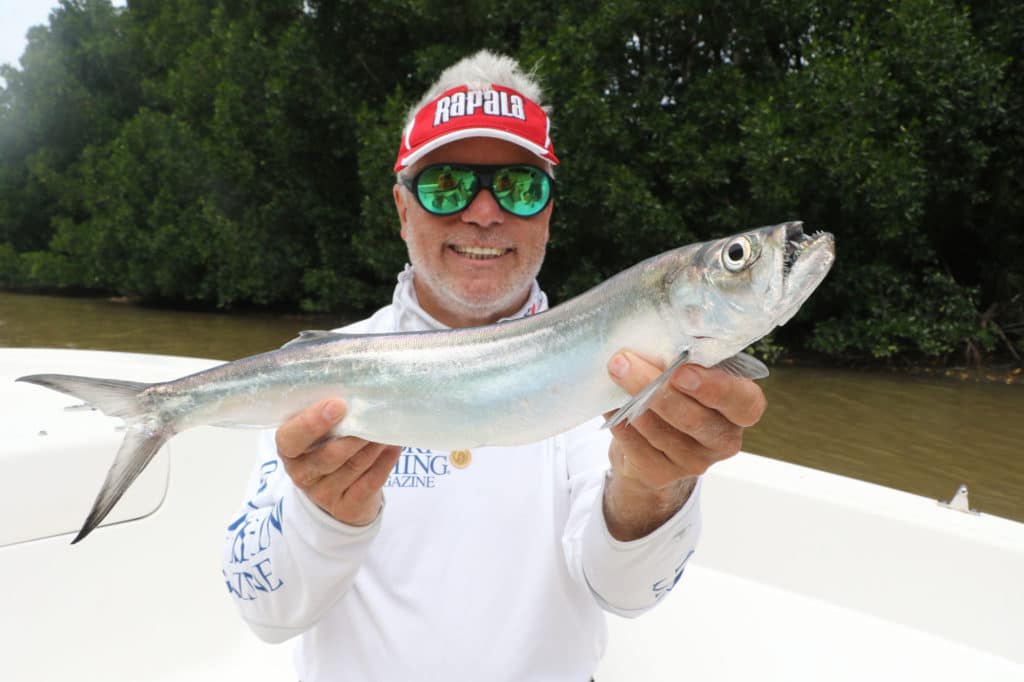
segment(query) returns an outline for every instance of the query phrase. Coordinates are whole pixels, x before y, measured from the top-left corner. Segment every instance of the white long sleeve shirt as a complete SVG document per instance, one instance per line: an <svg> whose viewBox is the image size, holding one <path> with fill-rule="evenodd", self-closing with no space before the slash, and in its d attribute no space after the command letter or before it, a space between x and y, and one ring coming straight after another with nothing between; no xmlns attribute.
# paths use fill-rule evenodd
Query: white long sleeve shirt
<svg viewBox="0 0 1024 682"><path fill-rule="evenodd" d="M371 526L351 527L328 516L291 483L277 456L272 431L266 434L245 502L228 527L223 558L223 577L245 620L261 638L275 643L301 635L294 660L301 681L522 680L581 682L590 678L606 646L605 610L632 617L651 608L673 588L693 552L699 533L699 484L683 508L652 534L631 542L619 542L609 535L601 507L610 437L598 418L560 435L530 445L438 452L405 446L384 488L385 506ZM400 275L392 304L341 331L352 333L411 331L444 328L417 305L409 268ZM545 310L548 301L535 282L529 301L515 318Z"/></svg>

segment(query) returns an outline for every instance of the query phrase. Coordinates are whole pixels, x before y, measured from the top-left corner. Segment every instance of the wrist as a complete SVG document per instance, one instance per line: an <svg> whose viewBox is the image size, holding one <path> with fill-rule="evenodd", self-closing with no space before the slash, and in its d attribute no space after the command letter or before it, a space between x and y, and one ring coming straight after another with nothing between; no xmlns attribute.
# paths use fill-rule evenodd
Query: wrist
<svg viewBox="0 0 1024 682"><path fill-rule="evenodd" d="M316 519L329 526L343 527L358 531L373 525L377 522L383 510L384 505L383 494L378 491L376 498L367 501L358 507L347 506L342 503L332 506L326 506L305 491L295 488L294 492L311 518Z"/></svg>
<svg viewBox="0 0 1024 682"><path fill-rule="evenodd" d="M622 541L635 540L650 534L678 512L688 501L699 478L695 476L679 479L662 488L652 488L633 478L629 478L613 469L607 472L603 498L603 509L607 527L613 538Z"/></svg>
<svg viewBox="0 0 1024 682"><path fill-rule="evenodd" d="M340 522L353 527L363 527L368 526L375 522L379 516L383 508L383 495L379 491L370 501L356 508L341 508L334 511L324 509L324 511Z"/></svg>

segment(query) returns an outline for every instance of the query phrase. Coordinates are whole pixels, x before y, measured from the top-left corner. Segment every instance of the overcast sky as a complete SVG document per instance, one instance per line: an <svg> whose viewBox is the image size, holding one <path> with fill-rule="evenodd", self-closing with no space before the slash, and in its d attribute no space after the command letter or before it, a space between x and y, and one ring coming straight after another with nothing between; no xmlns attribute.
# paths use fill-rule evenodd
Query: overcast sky
<svg viewBox="0 0 1024 682"><path fill-rule="evenodd" d="M20 67L18 61L24 50L26 43L26 33L31 26L48 23L49 12L58 5L57 0L0 0L0 64L7 63ZM114 0L113 6L125 6L125 0Z"/></svg>

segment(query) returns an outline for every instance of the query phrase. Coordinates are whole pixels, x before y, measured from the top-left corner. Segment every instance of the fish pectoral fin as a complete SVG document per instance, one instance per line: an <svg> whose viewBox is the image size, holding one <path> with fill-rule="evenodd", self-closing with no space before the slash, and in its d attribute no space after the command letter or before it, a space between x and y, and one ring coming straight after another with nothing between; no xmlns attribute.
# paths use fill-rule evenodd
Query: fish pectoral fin
<svg viewBox="0 0 1024 682"><path fill-rule="evenodd" d="M770 374L768 367L764 363L753 356L742 352L717 364L716 367L732 375L756 380L767 378Z"/></svg>
<svg viewBox="0 0 1024 682"><path fill-rule="evenodd" d="M649 403L658 390L668 382L673 372L688 360L690 354L689 349L685 349L673 363L607 420L602 427L609 429L614 427L623 422L629 422L638 417L647 409Z"/></svg>
<svg viewBox="0 0 1024 682"><path fill-rule="evenodd" d="M299 332L298 336L280 347L285 348L340 339L351 335L325 330L305 330Z"/></svg>

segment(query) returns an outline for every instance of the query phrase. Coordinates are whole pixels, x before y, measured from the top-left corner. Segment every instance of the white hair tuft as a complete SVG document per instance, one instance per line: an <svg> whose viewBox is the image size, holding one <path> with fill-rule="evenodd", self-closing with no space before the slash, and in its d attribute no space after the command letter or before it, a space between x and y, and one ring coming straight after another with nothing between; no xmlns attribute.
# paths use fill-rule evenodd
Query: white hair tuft
<svg viewBox="0 0 1024 682"><path fill-rule="evenodd" d="M543 103L543 91L534 71L525 72L516 60L508 56L494 53L485 49L462 59L444 70L423 96L412 108L407 116L404 127L408 127L420 109L449 89L461 86L466 86L472 89L486 89L493 85L498 85L516 90L542 107L547 115L551 114L550 107Z"/></svg>

